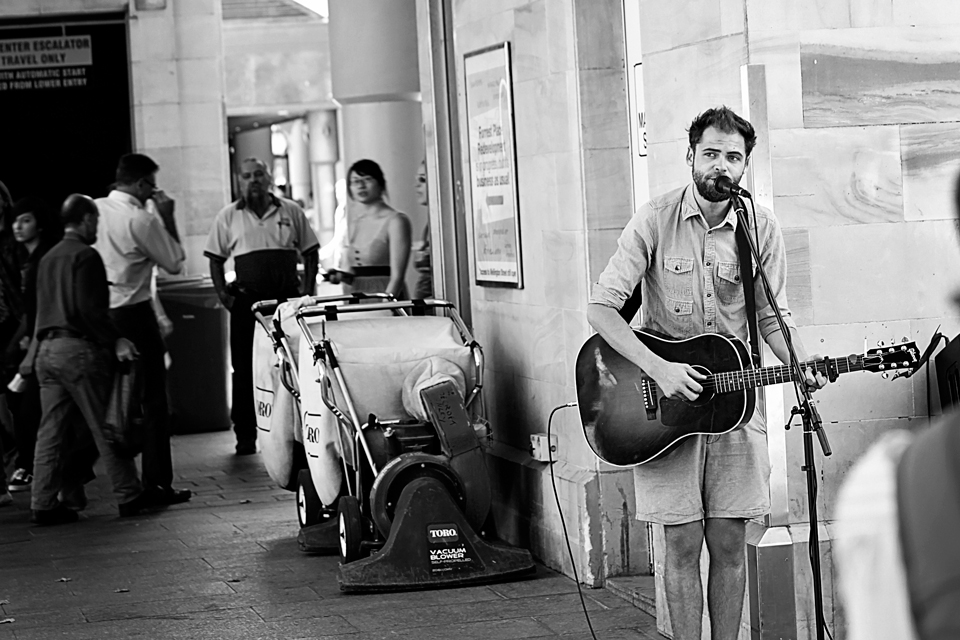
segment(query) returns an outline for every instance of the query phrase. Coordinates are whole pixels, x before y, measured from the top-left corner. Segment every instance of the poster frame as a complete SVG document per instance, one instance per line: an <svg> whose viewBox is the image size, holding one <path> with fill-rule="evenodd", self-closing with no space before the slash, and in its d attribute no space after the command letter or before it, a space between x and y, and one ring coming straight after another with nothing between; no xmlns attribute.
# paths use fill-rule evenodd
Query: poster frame
<svg viewBox="0 0 960 640"><path fill-rule="evenodd" d="M472 226L474 280L477 286L493 287L524 288L521 232L520 223L519 188L517 181L516 131L512 71L511 42L506 41L468 52L463 55L465 112L467 129L467 153ZM502 82L507 91L506 100L500 100L500 121L510 134L502 137L505 147L502 155L509 163L508 171L513 208L512 215L505 219L512 218L512 235L515 245L515 277L507 276L496 278L481 275L481 261L479 257L478 234L480 224L476 202L487 199L483 187L478 187L475 168L479 159L477 134L472 126L475 118L470 99L471 59L475 62L483 57L487 60L502 55Z"/></svg>

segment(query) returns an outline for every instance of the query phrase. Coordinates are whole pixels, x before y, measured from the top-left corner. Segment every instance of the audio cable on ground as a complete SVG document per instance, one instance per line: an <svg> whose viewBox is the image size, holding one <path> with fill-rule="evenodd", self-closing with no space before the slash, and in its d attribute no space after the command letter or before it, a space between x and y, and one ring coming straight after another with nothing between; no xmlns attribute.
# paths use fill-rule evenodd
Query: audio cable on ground
<svg viewBox="0 0 960 640"><path fill-rule="evenodd" d="M551 441L552 418L558 410L577 406L577 402L570 402L565 404L554 407L549 415L547 427L547 441L548 461L550 469L551 483L557 506L565 542L567 547L582 609L593 640L598 640L596 635L587 609L578 574L576 560L572 550L559 496L553 466L554 461L552 447L548 445Z"/></svg>

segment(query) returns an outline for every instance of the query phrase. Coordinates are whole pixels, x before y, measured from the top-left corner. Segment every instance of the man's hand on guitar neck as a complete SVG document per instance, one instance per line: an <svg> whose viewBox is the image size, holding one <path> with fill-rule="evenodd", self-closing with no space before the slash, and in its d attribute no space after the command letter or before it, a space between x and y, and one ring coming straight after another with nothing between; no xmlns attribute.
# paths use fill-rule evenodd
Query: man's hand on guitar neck
<svg viewBox="0 0 960 640"><path fill-rule="evenodd" d="M809 391L813 392L826 386L829 381L827 377L821 372L817 371L812 367L807 366L804 370L806 384ZM805 362L820 361L825 357L818 354L805 359Z"/></svg>
<svg viewBox="0 0 960 640"><path fill-rule="evenodd" d="M659 389L666 397L678 399L696 400L704 389L700 383L708 378L700 373L691 366L685 363L667 361L657 357L658 362L655 366L646 368L646 373L655 380Z"/></svg>

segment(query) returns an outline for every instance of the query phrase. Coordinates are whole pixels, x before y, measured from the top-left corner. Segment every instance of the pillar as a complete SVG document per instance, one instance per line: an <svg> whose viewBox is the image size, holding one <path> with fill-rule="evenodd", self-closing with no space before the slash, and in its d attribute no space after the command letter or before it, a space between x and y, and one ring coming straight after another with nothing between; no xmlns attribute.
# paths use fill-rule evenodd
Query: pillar
<svg viewBox="0 0 960 640"><path fill-rule="evenodd" d="M317 110L307 114L307 124L309 131L309 156L311 168L311 175L316 219L311 221L318 234L321 244L327 243L332 237L334 229L334 219L337 202L335 193L336 173L336 164L340 159L336 110Z"/></svg>
<svg viewBox="0 0 960 640"><path fill-rule="evenodd" d="M415 175L424 152L419 79L416 0L330 0L330 50L332 91L334 99L341 107L341 137L345 170L358 159L369 158L380 164L386 178L390 205L411 217L414 239L421 234L426 220L426 211L417 203L414 188ZM408 283L411 289L416 279L411 266L408 270Z"/></svg>
<svg viewBox="0 0 960 640"><path fill-rule="evenodd" d="M311 181L311 171L307 125L305 119L296 119L290 123L289 128L287 153L289 180L292 198L304 202L306 208L310 208L312 204L311 192L312 188Z"/></svg>

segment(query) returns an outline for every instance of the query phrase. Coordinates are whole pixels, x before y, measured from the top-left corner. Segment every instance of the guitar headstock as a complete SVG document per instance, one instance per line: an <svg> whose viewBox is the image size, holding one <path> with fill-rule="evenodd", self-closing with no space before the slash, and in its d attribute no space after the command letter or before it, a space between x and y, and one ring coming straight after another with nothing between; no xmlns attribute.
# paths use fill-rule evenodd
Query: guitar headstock
<svg viewBox="0 0 960 640"><path fill-rule="evenodd" d="M867 350L863 357L863 369L877 373L894 370L915 369L920 361L920 352L915 342L903 342L898 344L891 344Z"/></svg>

